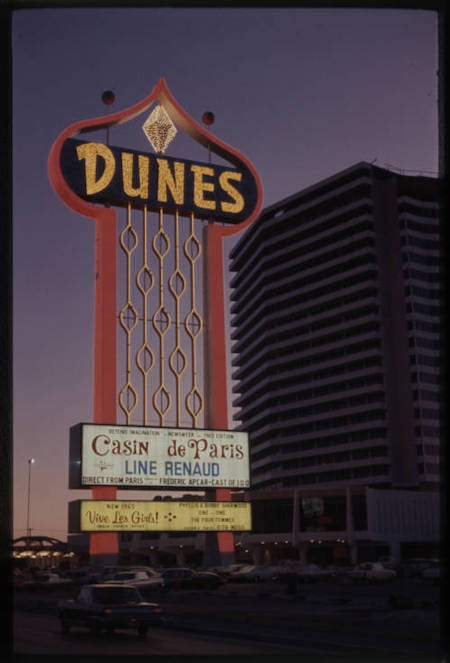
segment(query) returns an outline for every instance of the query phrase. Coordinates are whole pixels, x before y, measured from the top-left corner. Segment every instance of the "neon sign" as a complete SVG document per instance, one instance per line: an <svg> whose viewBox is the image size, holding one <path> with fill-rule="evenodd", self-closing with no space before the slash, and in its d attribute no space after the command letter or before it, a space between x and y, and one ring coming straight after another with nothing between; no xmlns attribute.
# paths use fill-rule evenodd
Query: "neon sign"
<svg viewBox="0 0 450 663"><path fill-rule="evenodd" d="M123 206L130 203L135 207L146 206L150 209L170 211L177 211L182 214L193 214L197 217L217 218L226 223L238 223L250 215L257 204L257 186L254 178L249 170L239 169L134 151L97 142L86 142L69 138L65 142L61 151L61 171L68 185L80 197L88 201Z"/></svg>

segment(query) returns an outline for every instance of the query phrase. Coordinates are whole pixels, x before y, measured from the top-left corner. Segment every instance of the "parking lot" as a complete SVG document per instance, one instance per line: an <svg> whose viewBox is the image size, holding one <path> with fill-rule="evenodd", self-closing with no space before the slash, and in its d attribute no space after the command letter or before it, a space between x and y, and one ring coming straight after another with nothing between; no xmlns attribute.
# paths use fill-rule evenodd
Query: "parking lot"
<svg viewBox="0 0 450 663"><path fill-rule="evenodd" d="M337 579L297 584L294 588L288 584L272 581L236 583L228 582L216 590L199 590L173 589L165 591L158 587L144 592L145 598L160 603L167 618L167 630L217 638L224 642L251 641L257 643L266 642L272 646L279 644L300 651L311 651L370 654L381 653L425 654L434 657L440 655L440 605L439 586L419 578L396 578L390 582L370 583L355 583ZM57 630L56 601L73 596L73 591L61 588L53 591L15 591L15 610L18 615L26 613L54 616Z"/></svg>

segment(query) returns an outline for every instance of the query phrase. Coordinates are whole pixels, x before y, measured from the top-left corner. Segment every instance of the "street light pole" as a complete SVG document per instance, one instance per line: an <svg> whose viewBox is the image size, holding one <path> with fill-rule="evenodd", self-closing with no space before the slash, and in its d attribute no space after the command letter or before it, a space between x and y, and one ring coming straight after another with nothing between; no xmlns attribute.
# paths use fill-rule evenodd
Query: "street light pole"
<svg viewBox="0 0 450 663"><path fill-rule="evenodd" d="M27 536L29 537L31 536L30 519L30 498L31 476L31 465L34 464L35 460L34 458L29 458L28 461L28 493L27 516Z"/></svg>

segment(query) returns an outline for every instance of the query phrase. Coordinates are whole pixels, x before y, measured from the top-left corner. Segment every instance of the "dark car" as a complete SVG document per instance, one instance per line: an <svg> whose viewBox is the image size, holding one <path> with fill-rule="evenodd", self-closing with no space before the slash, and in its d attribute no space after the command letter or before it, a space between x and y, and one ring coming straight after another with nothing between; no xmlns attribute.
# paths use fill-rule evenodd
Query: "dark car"
<svg viewBox="0 0 450 663"><path fill-rule="evenodd" d="M95 584L103 581L102 573L97 570L92 569L88 567L83 567L81 568L75 569L68 572L68 576L72 581L73 587L77 588L83 585L90 584Z"/></svg>
<svg viewBox="0 0 450 663"><path fill-rule="evenodd" d="M158 604L143 601L141 594L135 587L123 585L103 584L95 584L93 585L86 585L81 588L75 599L60 601L58 605L58 614L63 632L67 633L71 626L80 626L89 628L93 633L98 634L104 629L111 631L116 628L125 629L136 629L140 636L145 636L150 625L163 624L162 611Z"/></svg>
<svg viewBox="0 0 450 663"><path fill-rule="evenodd" d="M401 577L417 577L421 576L424 570L430 566L430 560L423 558L411 558L400 562L398 569L398 575Z"/></svg>
<svg viewBox="0 0 450 663"><path fill-rule="evenodd" d="M166 589L216 589L224 584L227 580L215 573L204 571L206 572L195 571L189 568L171 568L162 572L162 576L164 581L163 587Z"/></svg>

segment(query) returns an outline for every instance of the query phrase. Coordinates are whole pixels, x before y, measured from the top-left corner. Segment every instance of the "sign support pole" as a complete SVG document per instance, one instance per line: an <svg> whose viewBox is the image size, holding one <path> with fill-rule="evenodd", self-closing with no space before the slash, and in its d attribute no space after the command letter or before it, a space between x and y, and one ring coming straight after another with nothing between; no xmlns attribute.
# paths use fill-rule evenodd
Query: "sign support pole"
<svg viewBox="0 0 450 663"><path fill-rule="evenodd" d="M110 208L104 208L104 214L96 220L95 328L94 333L94 378L93 415L94 423L116 423L116 256L116 212ZM118 563L118 533L91 533L89 550L91 563L95 566ZM92 499L115 500L117 496L117 487L92 487Z"/></svg>
<svg viewBox="0 0 450 663"><path fill-rule="evenodd" d="M94 373L94 423L115 424L116 417L116 215L114 210L87 200L73 189L66 180L61 169L61 153L66 140L79 134L116 125L132 119L149 108L157 100L175 124L195 140L242 171L242 177L248 176L254 190L255 197L249 216L231 227L211 225L206 229L204 271L204 284L208 289L205 318L207 322L207 343L205 384L206 402L206 424L209 428L228 429L228 397L224 298L222 240L250 226L256 219L261 208L263 192L259 176L246 157L205 130L187 114L170 93L165 81L162 77L148 96L133 106L111 115L85 120L72 124L60 134L51 148L48 165L50 180L55 191L70 209L88 218L96 220L96 263ZM113 563L118 554L118 533L93 533L90 540L90 554L93 561L104 564L107 559ZM216 539L223 563L234 561L234 546L232 532L220 532ZM116 499L116 488L92 487L92 499ZM217 489L216 501L231 501L231 489ZM109 94L105 104L113 100Z"/></svg>
<svg viewBox="0 0 450 663"><path fill-rule="evenodd" d="M227 366L224 286L223 245L219 227L209 224L204 231L205 262L204 279L206 331L205 356L206 363L205 378L206 426L211 428L228 430L228 399ZM235 561L234 552L234 538L232 532L217 532L217 539L218 552L221 565L227 565ZM231 490L227 488L215 490L216 501L231 501ZM206 534L206 542L209 534Z"/></svg>

